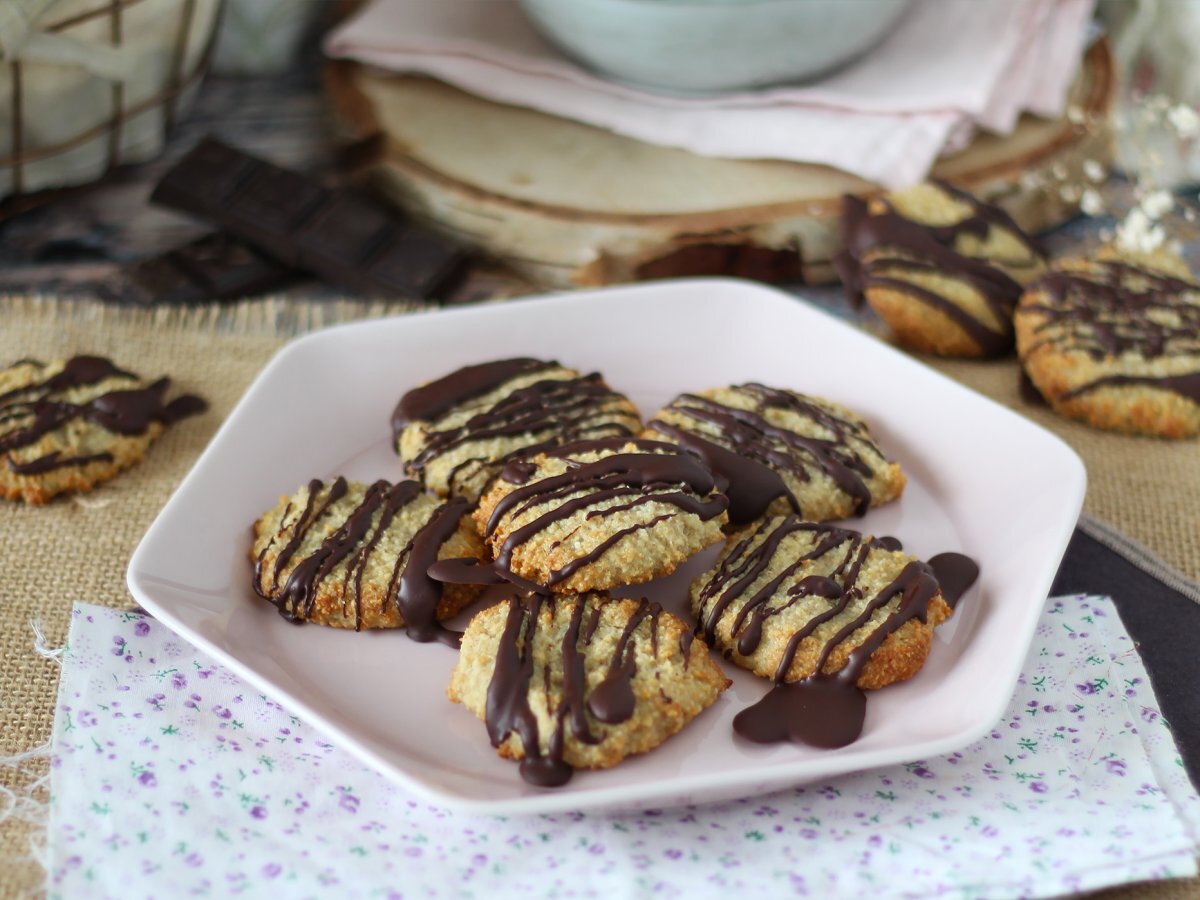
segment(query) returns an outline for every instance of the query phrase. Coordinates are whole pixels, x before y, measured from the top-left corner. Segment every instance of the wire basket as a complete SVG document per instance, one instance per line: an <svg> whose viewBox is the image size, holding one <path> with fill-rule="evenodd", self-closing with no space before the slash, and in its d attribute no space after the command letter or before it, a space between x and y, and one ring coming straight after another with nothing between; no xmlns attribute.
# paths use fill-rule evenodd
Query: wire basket
<svg viewBox="0 0 1200 900"><path fill-rule="evenodd" d="M0 198L91 182L119 164L149 160L162 150L167 134L192 101L212 55L223 0L0 0Z"/></svg>

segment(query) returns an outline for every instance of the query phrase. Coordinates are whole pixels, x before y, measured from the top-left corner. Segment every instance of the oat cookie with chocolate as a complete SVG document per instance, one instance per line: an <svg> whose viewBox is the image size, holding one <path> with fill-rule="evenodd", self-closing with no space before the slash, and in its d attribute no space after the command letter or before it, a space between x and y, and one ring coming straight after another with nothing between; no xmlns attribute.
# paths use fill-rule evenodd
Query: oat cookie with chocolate
<svg viewBox="0 0 1200 900"><path fill-rule="evenodd" d="M172 423L208 408L198 396L180 396L168 402L169 378L148 381L103 357L81 356L49 362L23 359L0 371L0 495L39 505L64 492L84 492L140 461L150 445Z"/></svg>
<svg viewBox="0 0 1200 900"><path fill-rule="evenodd" d="M498 568L558 593L573 593L641 583L673 572L677 565L703 548L721 540L727 502L709 469L696 457L667 442L615 439L574 443L507 466L480 501L474 517Z"/></svg>
<svg viewBox="0 0 1200 900"><path fill-rule="evenodd" d="M699 456L717 474L730 501L729 516L731 526L744 525L765 514L796 512L814 522L865 514L866 510L899 497L906 482L900 465L888 458L858 416L834 402L788 390L751 383L680 395L648 422L644 437L676 443Z"/></svg>
<svg viewBox="0 0 1200 900"><path fill-rule="evenodd" d="M634 435L642 428L638 412L628 399L610 388L598 373L584 374L553 362L517 357L465 367L406 393L397 405L392 420L395 445L407 472L439 496L456 495L475 501L506 463L574 441Z"/></svg>
<svg viewBox="0 0 1200 900"><path fill-rule="evenodd" d="M1055 263L1050 271L1027 287L1015 315L1018 355L1031 382L1055 411L1098 428L1168 438L1182 438L1200 434L1200 285L1193 281L1177 257L1166 255L1133 255L1109 250L1092 259L1066 259Z"/></svg>
<svg viewBox="0 0 1200 900"><path fill-rule="evenodd" d="M518 595L474 615L467 629L447 695L486 723L489 736L500 756L521 761L521 776L536 785L557 786L569 779L574 769L609 768L628 756L652 750L710 706L730 684L702 641L694 639L685 623L648 600L612 599L601 593L562 596Z"/></svg>
<svg viewBox="0 0 1200 900"><path fill-rule="evenodd" d="M835 261L852 298L865 299L891 330L900 344L920 352L944 356L989 357L1008 353L1013 345L1012 315L1023 286L1044 271L1044 256L1006 212L944 182L931 182L865 201L848 195L844 200L842 222L843 250Z"/></svg>
<svg viewBox="0 0 1200 900"><path fill-rule="evenodd" d="M930 567L889 544L851 530L786 516L766 519L732 535L712 569L695 579L690 590L691 607L698 620L698 631L708 643L740 667L781 684L839 672L853 665L852 683L865 690L912 678L921 668L929 652L934 628L952 615Z"/></svg>
<svg viewBox="0 0 1200 900"><path fill-rule="evenodd" d="M456 614L479 594L477 586L444 584L428 577L428 568L439 559L481 557L483 545L466 516L469 504L459 497L444 502L426 494L416 481L359 483L340 477L327 484L316 478L255 521L251 555L254 591L274 604L285 618L354 630L404 627L414 640L456 643L458 637L438 623Z"/></svg>

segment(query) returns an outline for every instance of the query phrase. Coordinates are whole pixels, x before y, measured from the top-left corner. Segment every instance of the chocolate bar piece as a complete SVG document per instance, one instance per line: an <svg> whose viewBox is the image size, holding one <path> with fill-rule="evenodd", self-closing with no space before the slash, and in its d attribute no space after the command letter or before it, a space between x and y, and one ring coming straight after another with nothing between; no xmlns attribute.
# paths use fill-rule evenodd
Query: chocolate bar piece
<svg viewBox="0 0 1200 900"><path fill-rule="evenodd" d="M460 245L401 217L398 213L347 188L326 188L308 177L261 160L211 138L205 138L165 175L150 197L153 202L204 217L259 249L283 266L302 269L365 294L427 298L449 290L465 269L466 252Z"/></svg>
<svg viewBox="0 0 1200 900"><path fill-rule="evenodd" d="M181 304L236 299L276 290L296 279L298 273L269 259L244 242L230 235L218 232L210 234L160 255L132 264L128 273L134 291L147 303Z"/></svg>

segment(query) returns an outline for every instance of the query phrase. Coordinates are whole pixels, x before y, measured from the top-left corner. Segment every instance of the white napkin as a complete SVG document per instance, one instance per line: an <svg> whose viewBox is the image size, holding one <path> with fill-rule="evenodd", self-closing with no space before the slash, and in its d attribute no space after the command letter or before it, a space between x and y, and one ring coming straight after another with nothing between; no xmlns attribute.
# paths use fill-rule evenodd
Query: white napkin
<svg viewBox="0 0 1200 900"><path fill-rule="evenodd" d="M1070 81L1079 63L1094 0L917 0L888 39L860 60L814 84L697 98L657 95L599 78L578 66L536 34L514 0L376 0L327 38L326 52L396 71L427 74L483 97L578 120L651 143L684 148L707 156L769 158L830 165L891 187L921 181L940 154L963 148L977 126L1006 134L1023 110L1051 117L1062 114Z"/></svg>
<svg viewBox="0 0 1200 900"><path fill-rule="evenodd" d="M1200 804L1161 716L1141 661L1108 598L1071 596L1049 601L1010 708L988 737L949 756L879 769L737 802L624 815L581 813L495 818L449 812L408 796L150 618L83 604L76 605L63 667L53 739L52 798L48 847L51 898L226 896L265 897L530 896L703 896L735 890L743 895L1032 897L1091 890L1139 880L1194 875L1200 833Z"/></svg>

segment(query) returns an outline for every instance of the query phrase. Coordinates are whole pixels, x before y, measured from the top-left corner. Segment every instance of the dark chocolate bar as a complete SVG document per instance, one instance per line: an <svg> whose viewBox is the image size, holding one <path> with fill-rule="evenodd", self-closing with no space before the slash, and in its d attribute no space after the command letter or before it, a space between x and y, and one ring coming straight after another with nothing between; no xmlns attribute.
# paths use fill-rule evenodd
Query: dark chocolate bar
<svg viewBox="0 0 1200 900"><path fill-rule="evenodd" d="M139 261L129 268L128 273L133 291L146 303L183 304L236 299L277 290L297 278L298 273L269 259L244 242L230 235L218 232L206 235L196 240L155 257Z"/></svg>
<svg viewBox="0 0 1200 900"><path fill-rule="evenodd" d="M449 290L465 268L467 257L464 247L405 218L397 212L347 188L322 186L311 178L260 160L211 138L205 138L165 175L152 194L151 201L211 220L287 267L301 269L364 294L427 298Z"/></svg>

